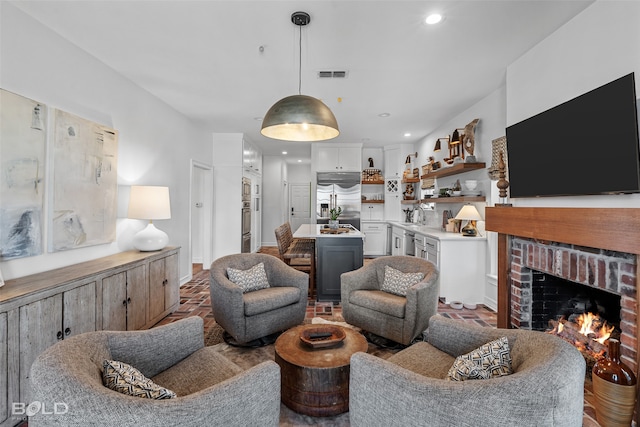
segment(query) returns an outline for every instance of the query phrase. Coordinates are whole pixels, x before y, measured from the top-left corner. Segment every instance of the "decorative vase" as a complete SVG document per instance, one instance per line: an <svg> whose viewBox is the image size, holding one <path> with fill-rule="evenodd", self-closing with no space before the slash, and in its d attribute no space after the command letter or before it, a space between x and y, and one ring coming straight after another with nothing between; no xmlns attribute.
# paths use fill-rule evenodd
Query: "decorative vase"
<svg viewBox="0 0 640 427"><path fill-rule="evenodd" d="M329 220L329 228L337 230L339 227L339 220L335 219L337 220Z"/></svg>
<svg viewBox="0 0 640 427"><path fill-rule="evenodd" d="M620 360L620 340L609 338L608 343L608 349L607 356L600 359L596 362L592 370L593 392L595 399L596 419L603 427L622 426L628 427L632 421L635 406L636 390L636 377L631 369Z"/></svg>

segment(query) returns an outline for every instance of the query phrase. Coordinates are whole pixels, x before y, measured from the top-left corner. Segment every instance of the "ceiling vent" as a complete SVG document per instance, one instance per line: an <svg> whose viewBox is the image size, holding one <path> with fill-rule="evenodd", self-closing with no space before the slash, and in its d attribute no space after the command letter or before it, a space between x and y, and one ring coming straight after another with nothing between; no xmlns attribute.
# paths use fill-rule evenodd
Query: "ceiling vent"
<svg viewBox="0 0 640 427"><path fill-rule="evenodd" d="M346 78L348 73L346 72L348 71L319 71L318 73L318 77L321 78Z"/></svg>

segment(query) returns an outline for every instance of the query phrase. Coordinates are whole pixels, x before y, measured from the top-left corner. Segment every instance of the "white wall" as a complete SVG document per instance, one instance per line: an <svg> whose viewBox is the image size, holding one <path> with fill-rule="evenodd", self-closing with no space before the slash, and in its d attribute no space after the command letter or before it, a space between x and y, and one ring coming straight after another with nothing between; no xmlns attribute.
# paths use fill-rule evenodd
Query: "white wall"
<svg viewBox="0 0 640 427"><path fill-rule="evenodd" d="M636 93L640 95L640 26L638 22L640 15L640 2L628 1L597 1L517 60L507 68L507 125L511 125L605 84L628 73L636 72ZM583 207L640 207L640 194L624 195L553 197L510 200L516 206ZM615 173L615 164L601 170L594 170L594 173ZM545 172L542 166L540 174Z"/></svg>
<svg viewBox="0 0 640 427"><path fill-rule="evenodd" d="M189 250L189 193L190 159L211 158L210 137L202 129L164 103L39 23L7 2L0 2L0 86L5 89L79 116L114 128L119 131L118 161L118 188L126 188L132 184L170 186L172 219L155 222L156 226L169 234L169 245L181 247L180 274L182 283L191 277ZM117 231L117 241L111 244L78 249L7 261L0 263L3 275L7 279L33 274L131 249L131 236L145 225L142 221L119 219ZM120 205L118 211L127 211ZM49 189L52 183L44 183Z"/></svg>

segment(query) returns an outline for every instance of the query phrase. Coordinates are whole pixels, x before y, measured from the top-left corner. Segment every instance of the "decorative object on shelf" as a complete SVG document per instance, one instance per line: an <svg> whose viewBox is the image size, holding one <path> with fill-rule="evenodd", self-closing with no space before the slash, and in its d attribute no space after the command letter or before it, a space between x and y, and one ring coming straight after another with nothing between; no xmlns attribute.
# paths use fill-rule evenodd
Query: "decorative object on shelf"
<svg viewBox="0 0 640 427"><path fill-rule="evenodd" d="M406 184L405 189L404 193L403 191L403 196L404 200L413 200L415 199L414 188L413 184Z"/></svg>
<svg viewBox="0 0 640 427"><path fill-rule="evenodd" d="M342 213L342 209L339 205L338 207L330 209L329 214L330 219L329 220L329 225L331 229L338 229L339 227L339 223L338 218L341 214Z"/></svg>
<svg viewBox="0 0 640 427"><path fill-rule="evenodd" d="M470 163L476 162L476 159L474 155L475 143L475 129L480 119L475 119L465 126L464 130L464 134L462 139L463 143L463 147L467 152L469 154L465 160L465 162Z"/></svg>
<svg viewBox="0 0 640 427"><path fill-rule="evenodd" d="M499 178L497 184L499 191L499 196L501 203L495 205L497 206L511 206L511 204L507 202L507 190L509 186L509 182L505 178L506 174L505 170L506 168L502 151L499 154L499 167L498 165L499 173Z"/></svg>
<svg viewBox="0 0 640 427"><path fill-rule="evenodd" d="M595 398L596 419L603 427L618 426L631 426L635 405L637 379L632 370L620 360L620 341L611 337L608 341L608 349L607 356L600 359L596 362L592 370L593 393Z"/></svg>
<svg viewBox="0 0 640 427"><path fill-rule="evenodd" d="M502 136L502 137L492 140L492 161L491 165L488 169L488 173L491 180L499 180L499 171L500 153L503 153L503 160L507 165L507 158L506 136Z"/></svg>
<svg viewBox="0 0 640 427"><path fill-rule="evenodd" d="M3 277L2 274L1 269L0 272L0 287L4 286L5 282Z"/></svg>
<svg viewBox="0 0 640 427"><path fill-rule="evenodd" d="M149 220L147 227L134 235L133 242L134 247L141 251L157 251L162 249L167 246L169 238L167 234L153 225L152 220L171 219L169 188L160 186L131 186L128 214L128 218Z"/></svg>
<svg viewBox="0 0 640 427"><path fill-rule="evenodd" d="M457 220L468 220L467 224L461 229L462 236L475 237L478 235L476 225L476 221L483 220L476 208L472 204L467 204L459 211L455 218Z"/></svg>
<svg viewBox="0 0 640 427"><path fill-rule="evenodd" d="M319 99L301 94L302 40L302 27L310 23L310 14L299 11L291 14L291 21L298 26L300 31L299 40L299 62L298 95L288 96L275 103L266 114L262 123L261 134L270 138L289 141L320 141L336 138L340 133L336 119L331 110Z"/></svg>

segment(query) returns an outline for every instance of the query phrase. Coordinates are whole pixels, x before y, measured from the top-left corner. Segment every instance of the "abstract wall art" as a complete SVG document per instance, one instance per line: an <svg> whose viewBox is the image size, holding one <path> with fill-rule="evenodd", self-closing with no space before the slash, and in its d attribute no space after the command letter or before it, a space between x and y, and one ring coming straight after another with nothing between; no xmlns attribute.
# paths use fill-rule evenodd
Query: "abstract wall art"
<svg viewBox="0 0 640 427"><path fill-rule="evenodd" d="M56 109L54 115L54 137L52 153L53 169L53 187L49 247L50 251L59 251L112 242L116 236L117 196L117 151L118 135L117 131L63 111Z"/></svg>
<svg viewBox="0 0 640 427"><path fill-rule="evenodd" d="M42 254L43 214L44 195L46 131L47 107L43 104L0 88L0 260L5 260Z"/></svg>

